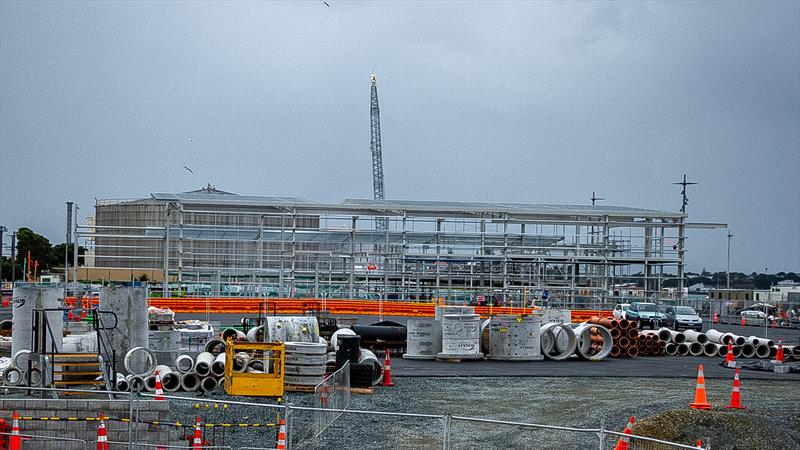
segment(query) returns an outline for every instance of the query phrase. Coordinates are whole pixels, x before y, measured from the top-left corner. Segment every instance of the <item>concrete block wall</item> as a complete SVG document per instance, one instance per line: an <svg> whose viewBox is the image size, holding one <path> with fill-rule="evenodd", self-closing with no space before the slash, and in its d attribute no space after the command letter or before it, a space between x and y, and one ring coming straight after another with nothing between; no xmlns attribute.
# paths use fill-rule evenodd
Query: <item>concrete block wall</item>
<svg viewBox="0 0 800 450"><path fill-rule="evenodd" d="M84 419L98 417L101 413L108 418L129 419L129 402L125 400L81 399L26 399L0 399L0 417L6 420L10 426L13 412L17 411L22 417L30 417L36 420L20 420L21 434L41 436L55 436L63 438L82 439L89 443L97 439L98 421ZM183 432L167 425L154 425L146 423L130 423L134 438L138 443L174 445L187 442L179 440ZM154 421L169 422L169 403L164 401L155 401L141 400L134 403L134 408L138 407L139 422L150 422ZM24 450L71 450L83 449L83 444L78 442L37 439L26 440L23 446ZM127 442L129 437L129 423L116 420L106 420L108 441ZM89 448L96 448L90 444Z"/></svg>

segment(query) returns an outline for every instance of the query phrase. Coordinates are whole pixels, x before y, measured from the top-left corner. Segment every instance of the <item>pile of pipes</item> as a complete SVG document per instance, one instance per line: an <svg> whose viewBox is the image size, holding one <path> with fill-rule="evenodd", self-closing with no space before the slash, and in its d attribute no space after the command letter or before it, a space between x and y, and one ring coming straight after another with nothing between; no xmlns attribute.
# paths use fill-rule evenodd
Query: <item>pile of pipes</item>
<svg viewBox="0 0 800 450"><path fill-rule="evenodd" d="M637 339L637 346L640 356L660 356L665 354L667 343L666 341L662 339L658 332L651 330L641 330Z"/></svg>
<svg viewBox="0 0 800 450"><path fill-rule="evenodd" d="M284 370L285 372L284 383L288 384L306 386L314 386L322 382L325 376L326 371L327 347L327 341L320 337L318 343L304 342L285 342Z"/></svg>
<svg viewBox="0 0 800 450"><path fill-rule="evenodd" d="M645 352L649 355L661 355L661 344L652 339L645 338L640 340L640 334L634 323L624 319L619 320L611 318L601 318L593 315L588 322L588 323L605 327L609 332L613 340L613 345L609 355L612 357L636 357Z"/></svg>
<svg viewBox="0 0 800 450"><path fill-rule="evenodd" d="M713 356L726 357L728 352L728 344L731 344L734 358L749 358L772 359L776 357L778 347L773 340L752 336L746 337L711 329L705 333L689 330L678 332L664 328L658 330L658 334L670 340L665 350L669 355ZM800 359L800 346L784 346L784 358Z"/></svg>
<svg viewBox="0 0 800 450"><path fill-rule="evenodd" d="M351 328L340 328L331 336L331 351L327 354L328 372L332 372L343 366L346 362L350 362L351 387L368 387L378 385L383 379L383 366L375 353L368 349L361 347L362 337Z"/></svg>
<svg viewBox="0 0 800 450"><path fill-rule="evenodd" d="M224 345L218 340L211 340L205 348L216 352L205 351L193 356L189 354L182 354L177 357L172 365L158 364L158 359L155 353L148 348L136 347L129 350L124 357L123 363L128 375L117 374L116 388L121 391L142 392L154 392L156 388L156 370L160 378L164 392L175 392L181 390L189 392L197 391L210 392L222 386L225 369L225 360ZM238 367L242 371L248 367L247 361Z"/></svg>

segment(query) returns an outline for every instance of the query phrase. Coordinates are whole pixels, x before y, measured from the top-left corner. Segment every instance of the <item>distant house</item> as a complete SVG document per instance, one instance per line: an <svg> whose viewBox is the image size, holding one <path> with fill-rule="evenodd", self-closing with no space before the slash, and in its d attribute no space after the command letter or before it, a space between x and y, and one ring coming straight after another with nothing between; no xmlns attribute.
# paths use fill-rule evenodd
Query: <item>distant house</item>
<svg viewBox="0 0 800 450"><path fill-rule="evenodd" d="M692 294L707 294L710 292L711 288L710 286L707 286L702 283L698 283L688 287L688 292Z"/></svg>

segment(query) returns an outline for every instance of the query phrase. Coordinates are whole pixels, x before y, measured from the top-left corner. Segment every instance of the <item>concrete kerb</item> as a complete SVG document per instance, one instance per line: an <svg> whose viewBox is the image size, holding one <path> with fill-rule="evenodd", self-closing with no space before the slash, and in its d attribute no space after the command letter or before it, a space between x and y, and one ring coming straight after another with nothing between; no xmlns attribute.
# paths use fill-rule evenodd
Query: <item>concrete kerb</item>
<svg viewBox="0 0 800 450"><path fill-rule="evenodd" d="M185 449L188 447L185 445L174 445L152 444L137 443L137 448L176 448ZM233 448L229 446L202 446L198 448L205 449L230 450L233 450ZM127 442L112 441L108 441L109 444L127 445ZM88 444L96 445L97 441L93 441Z"/></svg>

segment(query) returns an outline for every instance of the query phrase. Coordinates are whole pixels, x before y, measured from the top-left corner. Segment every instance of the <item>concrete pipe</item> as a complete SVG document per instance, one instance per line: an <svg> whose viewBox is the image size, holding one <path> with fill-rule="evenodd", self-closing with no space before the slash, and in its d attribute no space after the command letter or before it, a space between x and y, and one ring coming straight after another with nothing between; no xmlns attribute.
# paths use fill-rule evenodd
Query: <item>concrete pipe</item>
<svg viewBox="0 0 800 450"><path fill-rule="evenodd" d="M722 357L726 357L728 353L728 346L726 345L719 344L717 348L717 356Z"/></svg>
<svg viewBox="0 0 800 450"><path fill-rule="evenodd" d="M180 380L181 388L185 391L190 392L197 391L200 386L200 379L198 375L194 373L184 373L180 375Z"/></svg>
<svg viewBox="0 0 800 450"><path fill-rule="evenodd" d="M766 345L769 347L775 346L775 342L773 340L769 339L763 339L759 342Z"/></svg>
<svg viewBox="0 0 800 450"><path fill-rule="evenodd" d="M764 344L760 344L756 346L755 347L755 357L764 359L770 357L770 348L768 345Z"/></svg>
<svg viewBox="0 0 800 450"><path fill-rule="evenodd" d="M217 379L213 377L205 377L201 379L200 386L200 390L207 393L214 391L217 387Z"/></svg>
<svg viewBox="0 0 800 450"><path fill-rule="evenodd" d="M732 351L735 359L741 357L742 353L742 349L741 346L737 345L735 345L732 347Z"/></svg>
<svg viewBox="0 0 800 450"><path fill-rule="evenodd" d="M207 342L205 346L204 351L210 353L215 356L225 353L225 342L220 339L212 339Z"/></svg>
<svg viewBox="0 0 800 450"><path fill-rule="evenodd" d="M745 344L741 346L741 356L745 358L751 358L755 356L755 346L749 343L745 343Z"/></svg>
<svg viewBox="0 0 800 450"><path fill-rule="evenodd" d="M161 378L163 390L169 392L174 392L178 391L181 387L181 374L178 372L171 371L162 376L159 369L159 375Z"/></svg>
<svg viewBox="0 0 800 450"><path fill-rule="evenodd" d="M239 373L245 372L247 365L250 360L250 354L243 352L239 352L234 355L233 362L233 371Z"/></svg>
<svg viewBox="0 0 800 450"><path fill-rule="evenodd" d="M598 361L607 358L611 352L613 345L613 339L609 330L602 326L590 324L581 324L574 329L577 340L576 353L579 357L592 361ZM591 348L593 342L601 345L600 350ZM600 338L601 342L597 342L596 338Z"/></svg>
<svg viewBox="0 0 800 450"><path fill-rule="evenodd" d="M246 337L247 340L253 342L264 342L264 326L258 326L252 328L247 332Z"/></svg>
<svg viewBox="0 0 800 450"><path fill-rule="evenodd" d="M677 344L677 354L680 356L685 356L689 355L690 351L689 345L685 343L681 343Z"/></svg>
<svg viewBox="0 0 800 450"><path fill-rule="evenodd" d="M217 382L217 389L225 391L224 390L225 378L223 377L224 378L219 378Z"/></svg>
<svg viewBox="0 0 800 450"><path fill-rule="evenodd" d="M139 376L144 378L153 374L156 366L156 357L154 353L145 347L134 347L127 352L123 360L125 370L130 374Z"/></svg>
<svg viewBox="0 0 800 450"><path fill-rule="evenodd" d="M12 324L13 324L12 320L4 320L0 321L0 332L8 332L12 330Z"/></svg>
<svg viewBox="0 0 800 450"><path fill-rule="evenodd" d="M117 379L115 385L117 391L126 392L128 392L130 388L129 384L125 376L119 373L117 373Z"/></svg>
<svg viewBox="0 0 800 450"><path fill-rule="evenodd" d="M327 354L310 354L290 353L285 355L284 360L284 365L314 365L312 366L321 365L325 365L327 358Z"/></svg>
<svg viewBox="0 0 800 450"><path fill-rule="evenodd" d="M23 370L27 370L27 362L30 357L31 350L27 349L23 349L16 352L11 359L10 363L10 367L12 367Z"/></svg>
<svg viewBox="0 0 800 450"><path fill-rule="evenodd" d="M687 342L697 342L701 344L708 342L708 337L703 333L698 332L693 330L685 330L684 333Z"/></svg>
<svg viewBox="0 0 800 450"><path fill-rule="evenodd" d="M243 332L239 330L231 328L226 328L228 329L223 330L221 336L223 341L226 343L228 339L232 339L235 341L243 341L247 340L247 335Z"/></svg>
<svg viewBox="0 0 800 450"><path fill-rule="evenodd" d="M754 347L759 345L761 342L761 340L756 336L752 336L752 335L746 338L746 343L753 345Z"/></svg>
<svg viewBox="0 0 800 450"><path fill-rule="evenodd" d="M733 344L733 335L730 333L724 333L719 331L715 329L710 329L705 333L709 341L714 343L727 345L729 342Z"/></svg>
<svg viewBox="0 0 800 450"><path fill-rule="evenodd" d="M703 344L702 344L698 342L690 342L688 343L689 349L689 353L693 356L701 356L703 353Z"/></svg>
<svg viewBox="0 0 800 450"><path fill-rule="evenodd" d="M674 343L670 342L666 344L664 351L666 355L673 356L677 354L677 345Z"/></svg>
<svg viewBox="0 0 800 450"><path fill-rule="evenodd" d="M670 336L669 339L664 339L664 340L673 342L676 344L680 344L686 342L686 337L684 333L679 332L665 328L661 328L659 331L663 330L669 333Z"/></svg>
<svg viewBox="0 0 800 450"><path fill-rule="evenodd" d="M327 350L327 345L321 343L301 342L285 342L285 348L286 354L292 353L299 354L325 354Z"/></svg>
<svg viewBox="0 0 800 450"><path fill-rule="evenodd" d="M552 323L548 323L541 326L541 334L542 354L548 358L554 360L564 360L570 357L575 351L577 347L577 338L575 333L569 325Z"/></svg>
<svg viewBox="0 0 800 450"><path fill-rule="evenodd" d="M662 327L657 330L657 332L659 339L665 342L671 342L673 338L672 337L672 330L668 329L669 328Z"/></svg>
<svg viewBox="0 0 800 450"><path fill-rule="evenodd" d="M177 371L181 373L187 373L191 372L194 368L195 362L191 355L186 354L182 354L176 359L175 364Z"/></svg>
<svg viewBox="0 0 800 450"><path fill-rule="evenodd" d="M225 353L221 353L217 355L217 356L211 366L211 371L213 375L219 377L224 376L225 372L226 355Z"/></svg>
<svg viewBox="0 0 800 450"><path fill-rule="evenodd" d="M151 375L144 378L144 389L150 392L154 392L156 387L156 380L155 375ZM159 375L161 379L162 385L163 389L163 381L166 374L172 373L172 370L168 366L162 365L158 365L154 370L154 374L157 370Z"/></svg>
<svg viewBox="0 0 800 450"><path fill-rule="evenodd" d="M349 335L353 336L357 334L352 329L346 328L342 328L333 333L331 340L331 344L333 347L334 351L338 351L339 344L338 337L342 335Z"/></svg>
<svg viewBox="0 0 800 450"><path fill-rule="evenodd" d="M145 389L144 386L144 379L140 376L132 375L128 375L126 378L128 382L130 392L141 392Z"/></svg>
<svg viewBox="0 0 800 450"><path fill-rule="evenodd" d="M30 385L36 387L40 386L42 382L42 374L40 369L36 368L33 368L25 374L25 379L30 381Z"/></svg>
<svg viewBox="0 0 800 450"><path fill-rule="evenodd" d="M210 375L211 371L211 367L215 359L214 355L208 352L202 352L197 355L195 362L195 371L200 377L204 377Z"/></svg>
<svg viewBox="0 0 800 450"><path fill-rule="evenodd" d="M7 385L14 386L18 385L23 379L23 375L19 368L12 367L8 367L3 374L3 383Z"/></svg>
<svg viewBox="0 0 800 450"><path fill-rule="evenodd" d="M717 356L719 352L719 348L720 344L715 343L711 342L706 342L703 346L703 354L708 357L713 357Z"/></svg>
<svg viewBox="0 0 800 450"><path fill-rule="evenodd" d="M380 361L375 354L371 351L367 349L361 348L360 351L359 363L370 363L374 366L372 385L374 386L378 384L382 381L383 377L383 367Z"/></svg>
<svg viewBox="0 0 800 450"><path fill-rule="evenodd" d="M151 392L155 392L155 375L151 375L144 378L144 384L143 382L144 387L143 391Z"/></svg>
<svg viewBox="0 0 800 450"><path fill-rule="evenodd" d="M732 335L733 337L733 344L737 346L743 346L746 342L746 338L743 336L736 335Z"/></svg>

